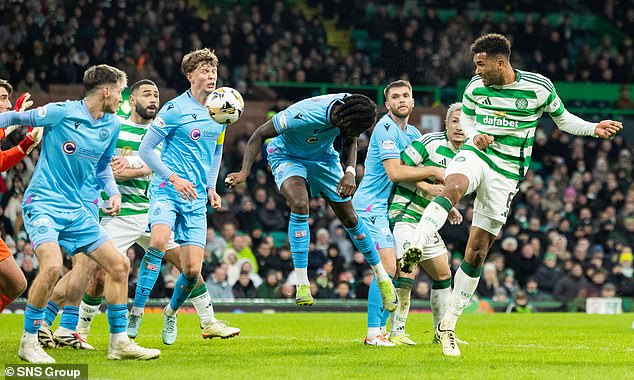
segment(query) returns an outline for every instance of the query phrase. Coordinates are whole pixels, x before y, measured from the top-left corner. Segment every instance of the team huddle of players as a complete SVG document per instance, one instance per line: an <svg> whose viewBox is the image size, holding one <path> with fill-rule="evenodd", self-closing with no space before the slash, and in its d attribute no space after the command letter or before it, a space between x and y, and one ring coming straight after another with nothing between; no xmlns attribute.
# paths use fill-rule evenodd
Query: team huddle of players
<svg viewBox="0 0 634 380"><path fill-rule="evenodd" d="M376 122L376 104L364 95L342 93L313 97L291 105L255 130L247 145L241 171L229 174L224 182L231 188L245 181L264 141L268 138L267 155L277 186L291 208L288 235L297 278L296 303L301 306L313 305L307 271L310 231L308 223L309 195L324 197L374 271L375 279L369 292L367 346L416 345L405 332L414 267L418 265L433 278L431 301L436 341L445 355L460 356L455 330L456 321L476 288L485 256L506 218L512 200L530 162L534 132L542 112L548 112L560 129L574 134L610 138L623 127L618 121L586 122L566 111L551 82L541 75L513 69L509 64L510 44L502 35L490 34L477 39L471 48L477 73L465 90L462 103L450 105L445 121L446 131L423 135L407 122L414 105L411 85L402 79L389 84L384 91L388 113ZM185 55L181 67L191 86L188 91L164 104L158 113L159 91L154 82L143 80L131 85L132 115L126 120L114 115L121 101L121 90L127 85L125 72L106 65L93 66L84 73L85 99L49 104L39 109L10 111L0 114L0 129L25 124L35 127L18 147L22 155L11 161L15 164L42 139L42 152L22 205L25 225L41 266L29 294L18 356L34 364L55 362L42 346L68 345L83 349L94 349L87 341L91 320L105 297L110 332L108 359L154 359L161 351L138 346L132 339L139 333L144 307L156 280L164 257L181 270L170 303L164 307L163 343L172 345L177 337L177 312L188 298L199 313L203 338L238 336L240 330L217 320L205 284L200 275L206 236L206 203L219 208L221 199L215 190L222 154L226 126L213 121L204 105L207 96L215 89L218 60L211 50L201 49ZM446 248L438 232L447 219L454 224L463 220L455 206L463 195L477 191L473 222L465 258L452 283ZM24 279L12 258L3 258L0 246L0 309L23 291ZM124 252L136 242L147 251L141 263L133 307L127 315L128 261ZM373 127L364 178L356 189L355 172L358 135ZM73 258L73 269L58 281L62 267L62 249ZM344 142L343 158L332 146L339 134ZM62 305L60 326L53 335L50 328ZM390 333L385 329L391 314Z"/></svg>

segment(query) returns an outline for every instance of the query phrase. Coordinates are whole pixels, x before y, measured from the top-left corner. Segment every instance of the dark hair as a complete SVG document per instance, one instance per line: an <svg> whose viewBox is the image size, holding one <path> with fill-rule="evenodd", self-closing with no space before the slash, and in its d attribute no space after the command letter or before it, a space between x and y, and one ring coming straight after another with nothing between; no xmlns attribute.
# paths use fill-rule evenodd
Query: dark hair
<svg viewBox="0 0 634 380"><path fill-rule="evenodd" d="M149 79L141 79L133 84L130 88L130 93L132 94L143 85L151 85L157 87L156 83Z"/></svg>
<svg viewBox="0 0 634 380"><path fill-rule="evenodd" d="M89 94L102 85L121 83L123 88L127 86L127 77L126 73L114 67L104 64L92 66L85 71L83 78L83 83L87 94Z"/></svg>
<svg viewBox="0 0 634 380"><path fill-rule="evenodd" d="M343 103L333 113L333 125L337 126L343 131L350 132L345 134L357 136L369 129L375 124L377 115L377 108L375 103L371 99L364 95L358 94L352 94L343 98Z"/></svg>
<svg viewBox="0 0 634 380"><path fill-rule="evenodd" d="M504 36L500 34L490 33L492 34L487 34L480 37L474 41L470 48L471 54L485 53L489 56L494 55L502 55L508 58L511 53L511 45L508 39Z"/></svg>
<svg viewBox="0 0 634 380"><path fill-rule="evenodd" d="M9 96L10 95L12 94L13 88L11 84L7 81L3 79L0 79L0 88L5 88Z"/></svg>

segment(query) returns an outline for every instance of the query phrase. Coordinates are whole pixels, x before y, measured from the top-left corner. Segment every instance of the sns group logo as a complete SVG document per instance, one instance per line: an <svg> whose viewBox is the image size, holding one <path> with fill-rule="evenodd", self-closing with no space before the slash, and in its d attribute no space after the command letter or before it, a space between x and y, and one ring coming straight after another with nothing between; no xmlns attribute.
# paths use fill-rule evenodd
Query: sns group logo
<svg viewBox="0 0 634 380"><path fill-rule="evenodd" d="M201 132L199 129L195 128L190 132L190 136L191 140L195 141L199 140L201 136Z"/></svg>
<svg viewBox="0 0 634 380"><path fill-rule="evenodd" d="M76 143L72 141L67 141L63 143L62 148L64 153L68 155L71 155L75 153L77 149Z"/></svg>

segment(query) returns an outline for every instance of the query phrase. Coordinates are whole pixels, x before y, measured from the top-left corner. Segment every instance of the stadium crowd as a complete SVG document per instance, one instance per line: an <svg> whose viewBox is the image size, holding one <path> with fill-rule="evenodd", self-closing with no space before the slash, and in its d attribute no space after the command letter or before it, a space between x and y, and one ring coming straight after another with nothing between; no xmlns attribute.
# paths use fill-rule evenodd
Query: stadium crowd
<svg viewBox="0 0 634 380"><path fill-rule="evenodd" d="M562 19L555 22L547 16L553 2L530 2L532 13L520 21L512 12L503 21L497 22L488 14L481 20L474 19L475 13L454 5L459 13L442 22L435 6L427 6L425 12L416 7L402 7L394 13L382 2L353 2L354 6L341 6L337 0L322 2L323 14L307 18L295 3L271 0L259 1L247 9L238 4L228 9L212 8L207 19L200 18L195 7L187 8L187 1L121 1L99 2L80 0L74 2L44 1L0 2L0 76L14 84L19 92L28 91L35 94L46 90L49 83L80 84L81 74L90 64L105 63L124 69L132 82L141 78L150 78L160 85L184 90L188 83L178 72L183 53L206 46L213 46L220 60L219 78L240 91L248 99L267 92L257 91L253 83L259 81L325 82L380 85L405 76L414 84L446 87L472 75L472 63L468 54L453 54L468 51L468 42L478 35L495 30L512 37L514 66L541 73L555 81L584 81L626 83L634 81L634 48L631 37L617 45L610 36L577 27L570 16L562 12ZM368 30L370 38L380 44L354 48L345 56L337 47L327 45L325 18L338 20L339 27ZM616 0L597 11L626 31L631 29L633 11L623 14L614 11ZM296 90L279 92L278 96L295 100L307 94ZM523 2L519 2L515 10L522 10ZM446 2L436 2L440 9ZM543 11L543 16L532 16Z"/></svg>
<svg viewBox="0 0 634 380"><path fill-rule="evenodd" d="M557 81L634 82L634 48L629 38L617 47L608 36L595 46L587 42L585 33L575 31L568 16L560 25L551 25L546 17L517 22L511 15L500 25L488 19L474 25L462 14L442 23L432 7L425 13L388 15L386 6L374 3L375 13L356 19L356 27L368 29L371 37L381 40L378 66L373 54L359 50L345 57L335 48L327 46L324 24L317 15L308 21L297 6L285 6L281 1L262 1L248 10L236 6L225 11L213 9L208 20L201 20L185 1L117 1L96 3L80 0L70 7L48 8L49 1L0 2L0 76L17 85L16 94L27 90L36 97L51 83L79 83L84 69L95 63L108 63L127 71L131 81L147 77L180 90L188 86L178 69L183 53L205 46L214 46L220 59L219 76L244 94L253 97L255 80L382 84L405 74L416 84L447 86L471 75L473 65L467 56L454 58L452 52L469 50L466 44L474 35L493 30L514 35L514 58L522 62L518 66L542 73ZM632 249L634 245L634 197L632 148L620 136L609 142L578 138L554 130L551 134L540 128L535 137L533 162L512 208L512 213L490 254L477 293L480 298L506 302L519 295L531 301L555 300L570 305L575 299L593 296L634 296ZM210 212L203 274L212 298L293 298L294 274L290 250L286 244L288 209L277 192L263 152L254 166L247 185L222 193L222 209ZM323 199L310 200L311 245L308 269L316 298L366 299L373 273ZM22 227L21 203L38 155L34 153L0 177L0 231L30 283L38 268L37 259ZM472 206L468 200L460 206L465 219L461 225L448 227L441 231L450 250L451 267L455 272L462 258L472 214ZM151 297L170 297L179 271L165 263ZM239 169L246 144L246 136L225 154L220 178ZM131 261L130 296L134 295L136 272L143 252L134 247L127 251ZM430 299L430 279L420 274L413 289L414 298ZM361 138L356 180L361 181L368 136Z"/></svg>

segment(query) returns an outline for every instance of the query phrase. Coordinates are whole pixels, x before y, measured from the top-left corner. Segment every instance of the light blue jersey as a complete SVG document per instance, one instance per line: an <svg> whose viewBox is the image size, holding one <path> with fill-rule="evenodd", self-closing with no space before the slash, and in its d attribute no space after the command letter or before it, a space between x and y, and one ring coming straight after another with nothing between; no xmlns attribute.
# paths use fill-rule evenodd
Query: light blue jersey
<svg viewBox="0 0 634 380"><path fill-rule="evenodd" d="M47 207L53 207L65 210L82 207L87 195L82 191L90 176L94 177L99 162L103 167L108 166L112 158L120 128L120 121L112 114L107 114L95 121L83 101L69 101L48 104L35 110L27 111L31 125L44 127L41 154L32 178L23 198L28 202L37 202Z"/></svg>
<svg viewBox="0 0 634 380"><path fill-rule="evenodd" d="M342 99L349 94L345 93L339 93L309 98L296 103L275 115L272 120L275 129L279 135L271 140L267 148L268 154L278 152L290 156L309 160L331 156L339 157L333 146L334 139L340 134L340 130L331 124L330 115L333 106L337 104L343 104Z"/></svg>
<svg viewBox="0 0 634 380"><path fill-rule="evenodd" d="M357 211L387 216L387 204L394 185L389 179L382 162L388 159L400 159L400 152L410 145L412 141L422 136L419 130L413 126L408 124L406 130L402 130L387 113L377 123L371 136L365 163L365 174L353 198L353 205Z"/></svg>
<svg viewBox="0 0 634 380"><path fill-rule="evenodd" d="M197 198L196 202L206 204L207 198L207 188L215 187L215 183L224 139L226 126L215 122L211 118L207 109L194 98L189 90L163 105L157 116L151 124L150 131L164 139L160 158L165 167L169 168L170 172L164 173L156 171L150 187L150 194L161 193L167 193L174 201L182 201L181 195L177 193L171 185L165 182L172 173L193 183L197 192Z"/></svg>

